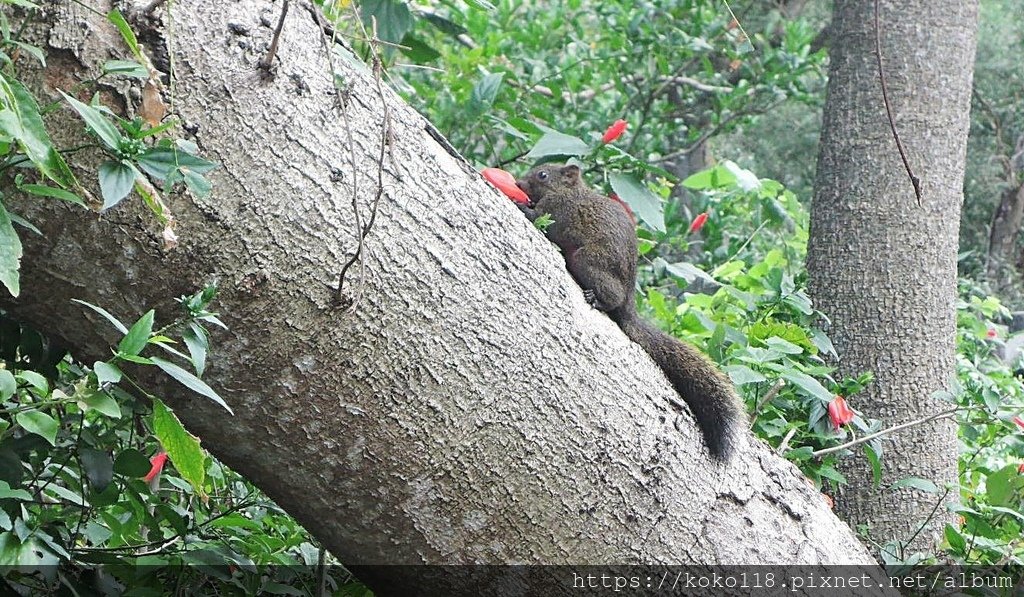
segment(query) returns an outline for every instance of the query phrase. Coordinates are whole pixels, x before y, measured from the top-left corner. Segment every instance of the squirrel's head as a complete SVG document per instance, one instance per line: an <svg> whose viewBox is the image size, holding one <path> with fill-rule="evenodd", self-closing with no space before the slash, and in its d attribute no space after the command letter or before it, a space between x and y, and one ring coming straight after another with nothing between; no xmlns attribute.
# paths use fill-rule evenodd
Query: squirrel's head
<svg viewBox="0 0 1024 597"><path fill-rule="evenodd" d="M563 190L582 186L579 166L569 165L545 164L534 168L521 178L516 181L517 186L525 192L529 197L531 205L535 205L548 193L553 190Z"/></svg>

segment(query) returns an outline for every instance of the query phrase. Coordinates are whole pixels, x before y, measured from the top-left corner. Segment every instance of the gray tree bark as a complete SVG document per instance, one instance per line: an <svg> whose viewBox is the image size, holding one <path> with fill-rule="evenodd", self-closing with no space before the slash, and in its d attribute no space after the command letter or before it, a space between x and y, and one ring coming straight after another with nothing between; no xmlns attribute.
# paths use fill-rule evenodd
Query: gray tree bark
<svg viewBox="0 0 1024 597"><path fill-rule="evenodd" d="M993 215L990 231L987 261L987 276L994 289L1010 288L1021 275L1016 270L1020 262L1021 253L1017 246L1017 241L1024 218L1024 186L1019 173L1024 171L1024 134L1017 139L1011 155L1005 158L1004 172L1006 188L1003 193Z"/></svg>
<svg viewBox="0 0 1024 597"><path fill-rule="evenodd" d="M159 226L136 198L102 214L78 212L52 201L22 200L13 207L45 233L26 237L22 297L3 307L61 337L82 357L109 355L110 326L70 300L92 301L127 321L155 305L159 318L173 317L173 298L215 281L221 290L217 307L231 331L215 335L213 358L204 377L234 409L235 417L163 378L144 378L152 392L173 399L177 412L214 455L249 478L301 522L344 563L871 563L866 551L797 469L754 440L729 467L710 463L690 415L672 407L673 391L654 363L604 316L587 305L556 250L513 207L427 133L428 123L385 87L381 95L371 72L334 57L348 101L338 105L320 31L306 5L295 2L286 22L274 79L263 79L258 68L277 20L279 5L252 0L224 3L182 0L172 3L174 28L145 31L152 54L173 53L173 108L201 149L224 166L211 174L215 193L205 200L178 194L169 199L180 241L176 250L162 250ZM52 98L124 48L109 24L72 4L54 3L35 33L54 52L36 90ZM350 268L344 295L361 298L350 311L332 304L342 264L356 251L354 199L365 225L379 191L379 211L363 248L363 265ZM69 144L82 127L65 109L59 142ZM415 571L396 568L392 583L417 582ZM392 124L392 142L381 155L383 124ZM75 162L82 179L94 177L88 163Z"/></svg>
<svg viewBox="0 0 1024 597"><path fill-rule="evenodd" d="M880 23L885 75L895 120L913 168L923 183L923 206L919 208L890 130L879 85L872 2L845 0L834 3L830 76L812 211L808 259L811 293L817 307L831 319L830 334L840 356L839 372L850 375L872 370L877 381L850 402L856 408L891 425L914 419L949 407L930 397L934 392L946 388L954 370L957 246L978 10L976 1L947 0L881 1ZM957 500L957 446L954 422L943 420L895 435L885 444L883 483L874 490L868 462L860 457L845 459L843 470L850 484L837 502L841 515L852 525L866 525L874 542L912 541L914 547L931 545L950 516L938 501ZM907 488L892 492L886 486L910 475L931 479L941 488L939 496ZM948 495L941 489L951 483Z"/></svg>

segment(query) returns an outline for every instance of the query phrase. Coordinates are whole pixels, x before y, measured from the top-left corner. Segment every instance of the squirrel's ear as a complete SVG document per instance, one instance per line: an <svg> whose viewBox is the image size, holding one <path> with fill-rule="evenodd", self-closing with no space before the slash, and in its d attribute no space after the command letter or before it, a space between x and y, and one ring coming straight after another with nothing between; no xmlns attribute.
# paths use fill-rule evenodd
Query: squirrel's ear
<svg viewBox="0 0 1024 597"><path fill-rule="evenodd" d="M566 179L568 181L573 183L579 180L580 176L580 168L575 165L570 164L562 167L560 171Z"/></svg>

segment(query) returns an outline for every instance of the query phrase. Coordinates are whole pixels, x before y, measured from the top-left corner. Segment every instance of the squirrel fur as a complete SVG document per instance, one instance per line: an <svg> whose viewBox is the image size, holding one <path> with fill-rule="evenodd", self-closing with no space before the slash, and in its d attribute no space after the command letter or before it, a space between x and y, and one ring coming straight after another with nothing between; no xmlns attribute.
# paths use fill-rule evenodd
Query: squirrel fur
<svg viewBox="0 0 1024 597"><path fill-rule="evenodd" d="M638 254L634 223L622 205L590 189L583 180L577 165L547 165L535 167L516 183L530 197L530 204L519 206L531 221L547 213L553 221L544 233L562 250L569 272L581 287L588 302L596 308L607 313L631 340L641 346L662 369L675 389L692 411L711 455L721 461L728 461L733 454L740 431L746 418L745 411L728 378L698 349L663 332L641 318L636 308L634 296Z"/></svg>

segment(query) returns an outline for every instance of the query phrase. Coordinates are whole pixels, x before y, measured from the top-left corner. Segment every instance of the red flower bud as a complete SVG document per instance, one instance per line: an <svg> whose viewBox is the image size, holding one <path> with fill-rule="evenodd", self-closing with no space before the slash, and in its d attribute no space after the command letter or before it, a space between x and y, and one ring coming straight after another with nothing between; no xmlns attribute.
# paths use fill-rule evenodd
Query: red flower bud
<svg viewBox="0 0 1024 597"><path fill-rule="evenodd" d="M708 218L708 212L703 212L696 216L692 222L689 228L689 233L694 233L698 231L703 227L706 222Z"/></svg>
<svg viewBox="0 0 1024 597"><path fill-rule="evenodd" d="M529 202L529 198L525 192L516 185L515 178L508 172L498 168L486 168L481 171L482 176L490 183L508 197L517 203L525 204Z"/></svg>
<svg viewBox="0 0 1024 597"><path fill-rule="evenodd" d="M1022 462L1018 467L1018 473L1020 474L1024 474L1024 462Z"/></svg>
<svg viewBox="0 0 1024 597"><path fill-rule="evenodd" d="M147 475L142 479L146 482L149 483L160 474L168 457L167 452L159 452L151 458L151 469Z"/></svg>
<svg viewBox="0 0 1024 597"><path fill-rule="evenodd" d="M621 136L626 129L628 123L624 120L620 119L615 121L612 125L608 127L602 137L602 143L605 144L609 143Z"/></svg>
<svg viewBox="0 0 1024 597"><path fill-rule="evenodd" d="M845 400L842 396L838 395L828 404L827 410L831 421L837 431L841 426L849 423L854 417L854 412L848 406Z"/></svg>
<svg viewBox="0 0 1024 597"><path fill-rule="evenodd" d="M995 328L988 328L985 336L989 339L993 339L997 337L997 332Z"/></svg>
<svg viewBox="0 0 1024 597"><path fill-rule="evenodd" d="M1019 416L1013 416L1012 421L1022 429L1024 429L1024 419L1023 419Z"/></svg>

